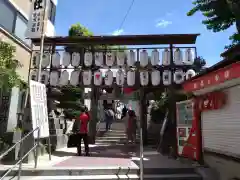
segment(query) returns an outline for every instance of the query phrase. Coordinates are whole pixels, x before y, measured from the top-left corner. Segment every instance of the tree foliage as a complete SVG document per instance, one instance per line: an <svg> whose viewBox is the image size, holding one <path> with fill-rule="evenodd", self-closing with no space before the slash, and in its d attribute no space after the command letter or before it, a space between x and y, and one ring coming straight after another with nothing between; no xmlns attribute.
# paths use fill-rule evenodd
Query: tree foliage
<svg viewBox="0 0 240 180"><path fill-rule="evenodd" d="M203 57L199 56L195 58L194 61L194 70L198 73L202 70L203 70L206 65L206 61Z"/></svg>
<svg viewBox="0 0 240 180"><path fill-rule="evenodd" d="M238 31L231 36L230 37L231 42L232 40L232 45L239 44L240 40L240 1L238 0L195 0L191 3L195 6L187 13L188 17L193 15L197 12L199 11L207 18L201 22L205 25L206 25L207 29L211 30L214 32L218 32L223 31L227 29L233 25L236 24L237 30ZM230 46L225 47L228 48L232 46Z"/></svg>
<svg viewBox="0 0 240 180"><path fill-rule="evenodd" d="M0 80L1 78L0 85L0 89L6 90L7 91L14 87L21 87L19 88L25 87L25 83L24 83L19 75L16 71L16 69L22 67L22 66L19 61L14 58L14 55L16 51L16 47L6 42L0 41Z"/></svg>
<svg viewBox="0 0 240 180"><path fill-rule="evenodd" d="M72 37L77 36L87 36L85 37L93 36L93 34L90 30L83 26L79 23L75 24L73 24L70 28L68 34L68 35Z"/></svg>
<svg viewBox="0 0 240 180"><path fill-rule="evenodd" d="M156 91L155 93L154 91L155 101L154 105L152 108L150 114L151 112L151 120L156 123L162 123L162 122L164 119L166 112L169 107L169 99L170 97L168 92L167 91L163 92ZM206 64L206 60L203 57L199 56L194 59L193 69L198 73L202 71L200 70L203 70ZM188 94L177 94L176 97L175 96L177 102L186 100L191 96Z"/></svg>
<svg viewBox="0 0 240 180"><path fill-rule="evenodd" d="M65 87L61 87L60 92L56 93L53 95L52 96L55 100L59 101L59 104L55 105L59 108L64 110L63 111L65 118L70 119L72 119L78 117L81 111L83 110L84 106L82 97L83 93L83 90L80 88L78 87L66 86Z"/></svg>

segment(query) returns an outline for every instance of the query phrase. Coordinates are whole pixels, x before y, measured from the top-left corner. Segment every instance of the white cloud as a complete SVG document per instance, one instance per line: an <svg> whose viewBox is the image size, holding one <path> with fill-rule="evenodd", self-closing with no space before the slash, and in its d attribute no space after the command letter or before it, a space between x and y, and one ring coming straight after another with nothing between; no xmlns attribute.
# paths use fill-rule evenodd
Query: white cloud
<svg viewBox="0 0 240 180"><path fill-rule="evenodd" d="M172 22L167 20L162 20L164 19L157 21L156 26L156 27L160 27L164 28L172 24Z"/></svg>
<svg viewBox="0 0 240 180"><path fill-rule="evenodd" d="M174 14L172 12L168 12L167 14L166 12L166 16L172 16Z"/></svg>
<svg viewBox="0 0 240 180"><path fill-rule="evenodd" d="M118 29L116 30L111 34L115 36L116 36L120 35L124 33L124 30L122 29Z"/></svg>

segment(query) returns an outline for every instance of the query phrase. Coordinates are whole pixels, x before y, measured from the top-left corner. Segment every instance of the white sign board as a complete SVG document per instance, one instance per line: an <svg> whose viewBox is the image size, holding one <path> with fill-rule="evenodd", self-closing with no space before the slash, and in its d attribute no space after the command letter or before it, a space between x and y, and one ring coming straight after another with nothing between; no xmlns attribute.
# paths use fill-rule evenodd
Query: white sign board
<svg viewBox="0 0 240 180"><path fill-rule="evenodd" d="M44 26L44 30L43 28L44 22L44 14L45 8L47 5L47 0L33 0L32 7L31 15L28 22L28 25L25 36L28 38L40 38L43 30L44 35L45 34L46 28ZM45 17L47 20L47 13Z"/></svg>
<svg viewBox="0 0 240 180"><path fill-rule="evenodd" d="M31 80L30 83L30 91L31 103L31 107L32 123L33 129L37 129L35 128L40 127L40 138L50 137L49 136L49 126L48 117L47 102L46 87L45 85L35 81ZM38 131L35 131L34 134L34 138L37 138L38 136Z"/></svg>

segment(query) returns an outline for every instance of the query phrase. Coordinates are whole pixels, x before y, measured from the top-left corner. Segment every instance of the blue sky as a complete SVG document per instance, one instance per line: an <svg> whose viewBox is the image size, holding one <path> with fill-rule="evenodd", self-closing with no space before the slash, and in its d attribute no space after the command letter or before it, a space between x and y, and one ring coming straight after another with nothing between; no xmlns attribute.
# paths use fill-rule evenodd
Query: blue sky
<svg viewBox="0 0 240 180"><path fill-rule="evenodd" d="M198 55L202 56L207 60L207 64L211 65L221 60L220 53L224 51L224 46L230 43L228 37L235 31L234 26L225 32L217 33L213 33L206 29L206 28L201 22L203 19L202 15L199 13L192 17L187 17L186 13L192 6L191 0L136 0L121 30L119 28L120 24L124 17L128 8L131 3L131 0L59 0L57 8L56 25L56 29L57 35L67 35L69 27L73 24L78 23L78 22L85 26L96 35L127 34L166 34L173 33L171 34L188 33L199 33L202 35L198 37L197 42Z"/></svg>

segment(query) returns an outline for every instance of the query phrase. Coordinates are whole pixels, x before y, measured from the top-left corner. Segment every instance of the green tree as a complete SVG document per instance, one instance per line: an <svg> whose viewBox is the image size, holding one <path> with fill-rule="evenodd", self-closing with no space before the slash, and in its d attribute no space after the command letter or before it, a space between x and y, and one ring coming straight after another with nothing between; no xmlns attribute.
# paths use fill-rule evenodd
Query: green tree
<svg viewBox="0 0 240 180"><path fill-rule="evenodd" d="M70 28L68 34L68 35L72 37L77 36L87 36L85 37L93 36L93 33L85 27L79 23L75 24L73 24Z"/></svg>
<svg viewBox="0 0 240 180"><path fill-rule="evenodd" d="M55 99L60 102L57 105L57 107L63 109L64 114L66 119L72 119L78 117L82 110L84 105L83 102L82 96L83 92L82 88L69 86L67 86L61 88L61 94L60 92Z"/></svg>
<svg viewBox="0 0 240 180"><path fill-rule="evenodd" d="M237 30L238 31L231 36L230 35L230 40L232 40L232 45L228 46L225 47L227 48L231 47L234 45L239 44L240 40L240 1L238 0L196 0L191 3L195 6L186 14L189 16L191 16L195 14L195 13L199 11L207 18L202 22L205 26L206 24L207 29L211 30L214 32L218 32L223 31L227 29L233 25L236 24Z"/></svg>
<svg viewBox="0 0 240 180"><path fill-rule="evenodd" d="M206 61L203 57L199 56L195 58L194 61L194 69L197 73L201 72L204 68L206 64Z"/></svg>
<svg viewBox="0 0 240 180"><path fill-rule="evenodd" d="M163 120L165 116L167 110L169 106L169 96L168 92L164 91L165 92L159 91L155 91L154 94L156 100L155 104L151 110L151 116L153 121L156 122L161 123ZM206 64L206 60L203 57L199 56L194 59L194 63L193 68L196 72L196 73L200 73L204 68ZM185 94L177 94L176 97L176 102L186 100L189 98L189 95Z"/></svg>
<svg viewBox="0 0 240 180"><path fill-rule="evenodd" d="M1 78L0 85L0 89L7 91L14 87L23 87L26 85L22 80L18 73L17 74L16 69L22 67L22 66L19 61L14 58L14 55L16 51L16 47L6 42L0 41L0 80Z"/></svg>

